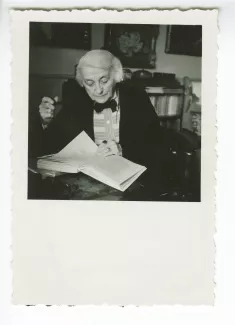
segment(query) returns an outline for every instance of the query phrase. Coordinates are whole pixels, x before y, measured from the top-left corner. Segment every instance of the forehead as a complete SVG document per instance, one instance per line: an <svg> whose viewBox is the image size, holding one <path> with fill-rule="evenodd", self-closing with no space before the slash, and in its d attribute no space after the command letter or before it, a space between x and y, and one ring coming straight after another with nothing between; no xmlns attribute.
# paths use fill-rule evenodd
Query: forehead
<svg viewBox="0 0 235 325"><path fill-rule="evenodd" d="M98 79L104 76L108 76L110 73L110 67L109 69L99 68L88 66L84 66L81 70L82 75L84 79Z"/></svg>

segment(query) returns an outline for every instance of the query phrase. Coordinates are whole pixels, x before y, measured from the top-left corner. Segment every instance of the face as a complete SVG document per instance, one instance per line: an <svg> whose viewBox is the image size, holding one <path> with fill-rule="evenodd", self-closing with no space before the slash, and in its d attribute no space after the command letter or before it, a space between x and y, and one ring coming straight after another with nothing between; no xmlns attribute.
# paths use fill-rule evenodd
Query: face
<svg viewBox="0 0 235 325"><path fill-rule="evenodd" d="M91 67L83 67L81 71L83 78L83 84L90 98L96 102L100 103L104 103L112 97L114 93L115 85L116 84L114 78L113 74L111 73L111 69L103 69Z"/></svg>

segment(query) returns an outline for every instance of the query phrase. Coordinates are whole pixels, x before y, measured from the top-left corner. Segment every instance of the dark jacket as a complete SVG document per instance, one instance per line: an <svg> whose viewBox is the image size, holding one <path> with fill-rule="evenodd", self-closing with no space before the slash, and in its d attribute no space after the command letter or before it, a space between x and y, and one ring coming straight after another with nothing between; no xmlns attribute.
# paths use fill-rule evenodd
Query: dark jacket
<svg viewBox="0 0 235 325"><path fill-rule="evenodd" d="M93 102L87 94L84 88L80 87L75 80L69 80L64 84L62 95L63 108L45 131L43 131L38 110L35 116L29 120L29 157L34 157L46 154L58 152L65 146L83 130L94 140L93 119ZM160 126L159 121L148 96L146 92L142 89L135 88L124 84L119 84L120 118L120 142L123 152L123 156L134 161L145 164L148 156L156 144L160 142Z"/></svg>

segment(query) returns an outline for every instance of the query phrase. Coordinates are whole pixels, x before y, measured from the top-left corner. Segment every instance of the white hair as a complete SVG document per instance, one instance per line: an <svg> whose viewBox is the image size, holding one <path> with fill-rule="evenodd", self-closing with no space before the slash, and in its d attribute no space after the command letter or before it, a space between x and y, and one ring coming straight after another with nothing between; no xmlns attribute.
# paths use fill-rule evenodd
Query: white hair
<svg viewBox="0 0 235 325"><path fill-rule="evenodd" d="M83 86L83 77L82 75L81 70L84 66L91 65L92 67L92 63L88 64L87 61L87 56L92 52L99 52L99 54L109 55L111 60L111 64L109 66L112 70L113 75L114 73L114 79L116 83L122 82L124 77L123 68L120 60L112 54L109 52L105 50L94 50L86 53L79 61L76 67L76 73L75 78L80 85Z"/></svg>

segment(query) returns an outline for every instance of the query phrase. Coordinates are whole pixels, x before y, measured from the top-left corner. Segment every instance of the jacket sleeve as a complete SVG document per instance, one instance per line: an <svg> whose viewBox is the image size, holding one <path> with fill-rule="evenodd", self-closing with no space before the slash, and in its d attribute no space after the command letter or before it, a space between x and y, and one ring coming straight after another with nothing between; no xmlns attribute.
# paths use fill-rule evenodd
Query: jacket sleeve
<svg viewBox="0 0 235 325"><path fill-rule="evenodd" d="M132 136L128 137L123 143L123 156L131 160L144 165L148 165L153 162L153 158L157 155L157 153L163 144L162 140L162 129L160 125L159 119L152 105L149 97L147 93L143 90L139 90L133 94L134 98L133 117L132 121L129 126L129 129Z"/></svg>
<svg viewBox="0 0 235 325"><path fill-rule="evenodd" d="M59 121L60 120L59 116L63 115L61 111L52 123L46 128L43 128L41 119L40 115L37 111L29 120L29 126L28 145L28 149L29 157L32 158L51 153L55 153L60 145L60 139L62 132Z"/></svg>
<svg viewBox="0 0 235 325"><path fill-rule="evenodd" d="M79 118L80 111L78 106L82 107L83 103L83 94L80 94L78 87L73 80L70 80L65 83L63 87L62 98L63 103L62 108L52 122L48 126L48 127L43 130L42 123L38 109L33 111L29 119L29 136L28 147L29 157L36 157L47 154L56 153L69 143L76 135L82 131L82 125L80 116Z"/></svg>

